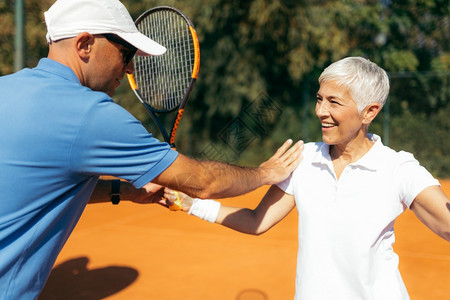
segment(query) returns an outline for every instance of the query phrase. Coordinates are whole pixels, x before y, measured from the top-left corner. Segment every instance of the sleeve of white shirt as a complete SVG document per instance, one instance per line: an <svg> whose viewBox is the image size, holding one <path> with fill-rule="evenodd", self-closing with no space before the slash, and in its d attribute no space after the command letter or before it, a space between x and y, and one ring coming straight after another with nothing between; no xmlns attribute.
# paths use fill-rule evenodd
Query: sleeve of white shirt
<svg viewBox="0 0 450 300"><path fill-rule="evenodd" d="M292 181L293 173L291 173L288 178L281 182L277 184L278 187L286 193L292 195L293 195L294 191L293 192Z"/></svg>
<svg viewBox="0 0 450 300"><path fill-rule="evenodd" d="M414 157L411 153L401 151L398 153L401 161L398 170L398 176L396 176L398 183L398 190L400 198L409 209L416 196L426 188L430 186L436 185L440 185L439 181L432 176Z"/></svg>

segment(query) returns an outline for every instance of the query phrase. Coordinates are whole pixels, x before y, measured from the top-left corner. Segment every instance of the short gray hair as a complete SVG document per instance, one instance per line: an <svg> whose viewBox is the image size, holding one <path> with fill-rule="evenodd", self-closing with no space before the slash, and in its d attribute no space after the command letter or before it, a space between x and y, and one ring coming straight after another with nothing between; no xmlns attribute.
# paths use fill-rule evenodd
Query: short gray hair
<svg viewBox="0 0 450 300"><path fill-rule="evenodd" d="M360 57L347 57L331 64L323 71L319 78L319 84L328 81L336 81L338 85L345 87L349 90L350 94L357 105L360 114L366 107L372 103L379 103L382 107L385 103L389 92L389 79L386 72L379 66L367 59Z"/></svg>

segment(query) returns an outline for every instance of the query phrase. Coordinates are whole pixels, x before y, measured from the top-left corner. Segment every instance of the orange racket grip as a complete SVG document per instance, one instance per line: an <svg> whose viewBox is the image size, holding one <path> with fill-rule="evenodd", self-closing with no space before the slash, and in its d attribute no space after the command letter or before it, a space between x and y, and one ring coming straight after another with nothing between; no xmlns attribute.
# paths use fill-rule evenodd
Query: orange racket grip
<svg viewBox="0 0 450 300"><path fill-rule="evenodd" d="M131 74L127 73L127 78L130 86L133 91L136 91L137 89L137 85L135 81L134 76Z"/></svg>
<svg viewBox="0 0 450 300"><path fill-rule="evenodd" d="M177 211L182 210L183 207L182 204L179 194L177 191L174 191L174 193L177 199L174 203L175 204L170 205L169 208L172 211Z"/></svg>

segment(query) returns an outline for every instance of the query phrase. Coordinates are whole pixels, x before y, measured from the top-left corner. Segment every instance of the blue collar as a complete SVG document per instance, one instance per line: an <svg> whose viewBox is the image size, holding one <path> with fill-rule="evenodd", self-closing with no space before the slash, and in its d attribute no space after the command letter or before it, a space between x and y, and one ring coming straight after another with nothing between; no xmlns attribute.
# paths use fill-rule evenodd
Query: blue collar
<svg viewBox="0 0 450 300"><path fill-rule="evenodd" d="M54 74L63 78L67 80L75 82L81 85L80 81L76 75L71 68L51 59L47 58L42 58L39 62L35 69L40 70Z"/></svg>

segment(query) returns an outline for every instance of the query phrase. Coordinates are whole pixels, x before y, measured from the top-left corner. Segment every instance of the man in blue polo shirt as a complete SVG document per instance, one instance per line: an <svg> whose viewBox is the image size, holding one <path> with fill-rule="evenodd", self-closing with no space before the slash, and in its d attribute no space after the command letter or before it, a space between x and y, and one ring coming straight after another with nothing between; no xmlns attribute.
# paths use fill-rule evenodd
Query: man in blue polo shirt
<svg viewBox="0 0 450 300"><path fill-rule="evenodd" d="M257 168L242 168L216 162L198 162L174 151L168 145L153 138L136 119L111 99L125 74L135 71L131 61L134 55L163 55L165 48L138 32L126 8L118 0L58 0L45 14L49 55L41 60L36 68L23 70L0 78L0 139L2 143L0 150L0 282L0 299L34 299L39 295L57 256L76 224L95 188L96 201L108 200L111 185L96 185L100 175L109 175L126 179L127 197L139 202L152 202L152 197L159 188L156 184L167 186L201 198L212 197L227 197L245 193L261 185L277 183L285 179L300 162L301 141L290 148L291 141L286 142L274 156ZM184 177L187 173L192 180L173 180Z"/></svg>

